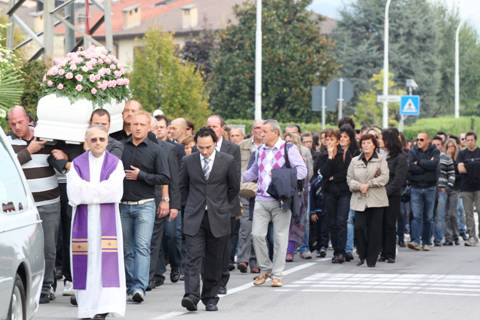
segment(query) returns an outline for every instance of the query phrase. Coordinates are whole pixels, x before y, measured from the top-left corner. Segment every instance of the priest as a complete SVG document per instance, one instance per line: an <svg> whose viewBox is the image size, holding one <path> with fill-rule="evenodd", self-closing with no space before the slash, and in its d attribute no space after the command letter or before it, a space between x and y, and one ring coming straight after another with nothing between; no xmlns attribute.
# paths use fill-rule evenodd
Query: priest
<svg viewBox="0 0 480 320"><path fill-rule="evenodd" d="M78 304L78 317L84 319L104 319L108 314L121 317L125 315L126 303L126 288L124 268L122 232L118 206L123 194L123 180L125 175L122 163L117 157L106 151L108 140L108 132L103 126L93 126L87 129L85 144L87 151L75 158L67 176L67 190L69 202L73 209L71 236L71 259L73 284Z"/></svg>

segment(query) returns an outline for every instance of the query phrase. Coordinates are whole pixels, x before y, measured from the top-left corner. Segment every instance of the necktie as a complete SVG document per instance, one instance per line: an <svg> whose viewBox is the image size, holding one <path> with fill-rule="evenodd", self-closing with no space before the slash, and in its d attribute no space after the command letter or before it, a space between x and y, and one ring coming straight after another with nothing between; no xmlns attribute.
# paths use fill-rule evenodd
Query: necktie
<svg viewBox="0 0 480 320"><path fill-rule="evenodd" d="M210 172L209 171L209 164L210 160L209 158L205 158L203 159L204 163L202 169L202 170L204 174L205 179L208 180Z"/></svg>

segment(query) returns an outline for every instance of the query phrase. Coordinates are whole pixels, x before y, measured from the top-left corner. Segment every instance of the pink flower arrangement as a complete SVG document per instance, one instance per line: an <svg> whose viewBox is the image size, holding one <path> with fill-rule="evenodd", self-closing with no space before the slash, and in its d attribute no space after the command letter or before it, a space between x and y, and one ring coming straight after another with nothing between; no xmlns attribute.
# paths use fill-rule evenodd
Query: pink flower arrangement
<svg viewBox="0 0 480 320"><path fill-rule="evenodd" d="M125 67L121 65L116 57L111 54L103 47L90 47L90 48L68 53L66 57L54 60L54 64L47 72L43 80L43 87L46 94L52 93L70 98L72 101L77 99L84 98L89 100L99 106L116 101L122 101L126 99L131 95L128 86L130 81L126 77L126 72Z"/></svg>

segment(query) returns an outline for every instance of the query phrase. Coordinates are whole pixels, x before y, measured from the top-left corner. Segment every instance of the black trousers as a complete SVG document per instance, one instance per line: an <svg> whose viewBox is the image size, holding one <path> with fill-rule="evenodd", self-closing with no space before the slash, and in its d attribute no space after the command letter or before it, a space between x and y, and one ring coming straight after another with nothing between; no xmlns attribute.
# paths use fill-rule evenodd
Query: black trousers
<svg viewBox="0 0 480 320"><path fill-rule="evenodd" d="M164 228L167 217L162 218L160 219L156 216L154 224L152 236L151 241L150 256L150 260L149 281L154 280L155 275L157 272L160 261L160 253L162 245L162 241L164 233Z"/></svg>
<svg viewBox="0 0 480 320"><path fill-rule="evenodd" d="M366 259L368 265L375 265L382 246L382 223L385 208L368 208L363 212L356 212L355 219L355 236L358 254L360 259Z"/></svg>
<svg viewBox="0 0 480 320"><path fill-rule="evenodd" d="M59 183L60 195L60 220L59 235L57 245L57 266L61 266L61 269L66 281L72 281L71 271L70 266L70 247L72 211L72 207L68 203L68 198L66 188L66 183Z"/></svg>
<svg viewBox="0 0 480 320"><path fill-rule="evenodd" d="M319 214L318 222L314 223L310 222L310 237L309 235L310 249L311 251L318 250L322 248L327 249L329 242L329 233L326 214Z"/></svg>
<svg viewBox="0 0 480 320"><path fill-rule="evenodd" d="M389 198L389 207L386 206L383 221L382 239L383 237L382 246L382 251L381 256L385 258L390 258L395 259L396 255L396 226L397 220L400 215L400 196L393 196Z"/></svg>
<svg viewBox="0 0 480 320"><path fill-rule="evenodd" d="M231 217L231 233L226 247L225 248L223 267L222 278L221 276L220 286L226 288L230 277L229 265L234 263L235 256L238 243L239 221L235 217Z"/></svg>
<svg viewBox="0 0 480 320"><path fill-rule="evenodd" d="M218 303L218 298L217 293L222 275L226 250L230 237L229 235L217 238L211 233L207 212L205 212L199 231L195 236L185 235L185 249L186 249L184 274L185 296L189 296L196 300L196 303L200 298L204 304L211 303ZM203 283L200 295L200 275Z"/></svg>
<svg viewBox="0 0 480 320"><path fill-rule="evenodd" d="M345 254L345 250L347 231L347 224L348 214L350 207L350 199L351 195L349 194L334 195L326 192L324 195L325 207L326 212L327 216L331 240L335 255L341 254Z"/></svg>

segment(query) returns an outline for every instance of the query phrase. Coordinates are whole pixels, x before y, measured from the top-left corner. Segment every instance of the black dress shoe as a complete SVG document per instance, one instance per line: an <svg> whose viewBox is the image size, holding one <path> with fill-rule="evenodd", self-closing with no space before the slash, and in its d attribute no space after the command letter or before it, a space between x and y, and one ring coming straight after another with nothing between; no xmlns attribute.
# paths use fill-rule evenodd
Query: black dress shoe
<svg viewBox="0 0 480 320"><path fill-rule="evenodd" d="M233 263L229 263L228 268L229 271L233 271L235 268L235 264Z"/></svg>
<svg viewBox="0 0 480 320"><path fill-rule="evenodd" d="M359 266L363 265L365 261L364 259L360 259L360 261L355 265Z"/></svg>
<svg viewBox="0 0 480 320"><path fill-rule="evenodd" d="M177 270L172 270L170 274L170 279L172 283L175 283L179 281L180 277L180 272Z"/></svg>
<svg viewBox="0 0 480 320"><path fill-rule="evenodd" d="M192 297L188 296L183 297L183 298L181 302L182 307L186 308L189 311L197 311L197 304Z"/></svg>
<svg viewBox="0 0 480 320"><path fill-rule="evenodd" d="M387 258L387 263L395 263L395 259L393 258Z"/></svg>
<svg viewBox="0 0 480 320"><path fill-rule="evenodd" d="M148 292L156 288L155 281L156 280L150 280L149 283L148 287L146 289L147 293Z"/></svg>
<svg viewBox="0 0 480 320"><path fill-rule="evenodd" d="M41 304L45 304L50 303L51 299L50 298L50 294L48 293L41 293L39 303Z"/></svg>
<svg viewBox="0 0 480 320"><path fill-rule="evenodd" d="M207 303L206 307L205 308L206 311L218 311L218 308L216 304L212 303Z"/></svg>
<svg viewBox="0 0 480 320"><path fill-rule="evenodd" d="M399 241L398 244L400 247L405 248L406 246L404 241Z"/></svg>
<svg viewBox="0 0 480 320"><path fill-rule="evenodd" d="M154 278L155 286L156 287L158 287L163 285L165 280L165 277L163 276L157 276Z"/></svg>
<svg viewBox="0 0 480 320"><path fill-rule="evenodd" d="M373 263L371 264L367 263L367 267L372 268L376 267L375 266L375 264Z"/></svg>
<svg viewBox="0 0 480 320"><path fill-rule="evenodd" d="M453 246L453 242L451 241L445 241L444 244L444 246Z"/></svg>
<svg viewBox="0 0 480 320"><path fill-rule="evenodd" d="M326 257L326 249L322 247L322 249L321 247L317 255L318 257L322 258Z"/></svg>
<svg viewBox="0 0 480 320"><path fill-rule="evenodd" d="M227 292L227 291L226 287L222 286L220 286L217 291L217 294L221 295L225 295Z"/></svg>
<svg viewBox="0 0 480 320"><path fill-rule="evenodd" d="M345 261L349 262L350 261L354 260L353 254L349 252L345 253Z"/></svg>
<svg viewBox="0 0 480 320"><path fill-rule="evenodd" d="M77 300L75 296L71 296L70 299L70 304L74 306L78 306Z"/></svg>
<svg viewBox="0 0 480 320"><path fill-rule="evenodd" d="M109 313L104 313L102 314L97 314L91 319L106 319L106 318L108 314Z"/></svg>
<svg viewBox="0 0 480 320"><path fill-rule="evenodd" d="M380 262L384 262L388 259L387 258L382 256L377 260Z"/></svg>
<svg viewBox="0 0 480 320"><path fill-rule="evenodd" d="M337 254L339 255L335 255L332 259L332 263L337 264L341 264L345 262L345 258L343 254Z"/></svg>

